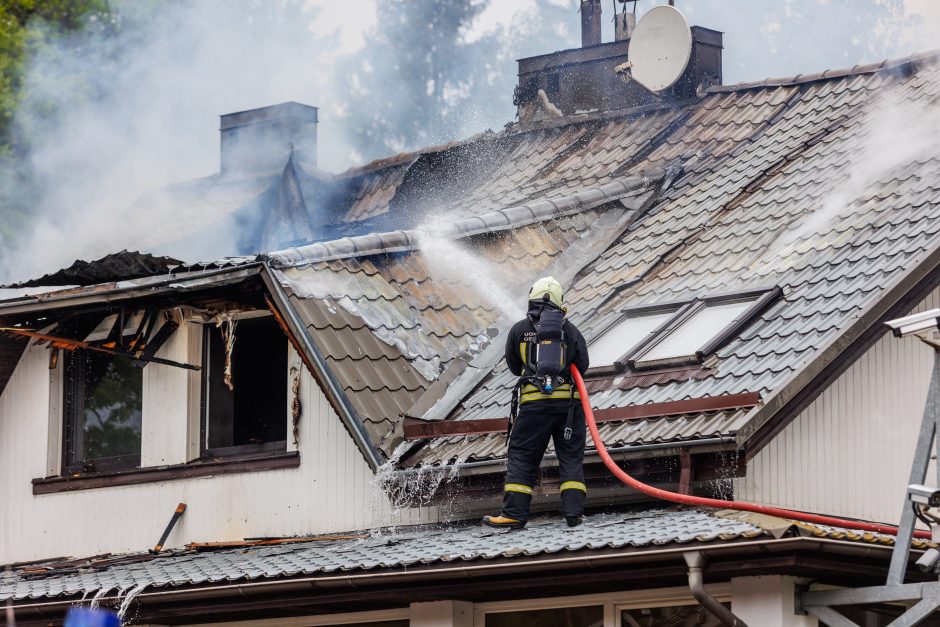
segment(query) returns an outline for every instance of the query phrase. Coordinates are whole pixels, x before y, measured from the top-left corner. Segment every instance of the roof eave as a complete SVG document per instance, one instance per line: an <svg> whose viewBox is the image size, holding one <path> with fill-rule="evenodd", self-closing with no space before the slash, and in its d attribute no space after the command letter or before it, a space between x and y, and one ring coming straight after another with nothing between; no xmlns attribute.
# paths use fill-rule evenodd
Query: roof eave
<svg viewBox="0 0 940 627"><path fill-rule="evenodd" d="M297 592L313 602L315 596L356 589L364 596L379 586L406 584L410 595L414 594L416 585L424 584L438 586L449 580L456 579L471 587L490 582L499 577L538 573L590 572L600 569L629 565L681 563L680 572L685 573L683 555L690 551L701 551L707 555L710 564L726 563L732 566L754 558L776 558L788 555L814 554L816 565L848 559L886 562L893 547L833 538L798 537L775 538L766 537L761 539L725 540L670 545L666 547L642 548L627 547L605 551L582 551L572 555L556 555L438 563L404 569L348 572L256 581L243 581L160 590L143 591L135 597L144 615L161 612L161 607L185 604L194 615L209 613L212 602L224 601L226 608L232 609L232 600L237 599L256 608L271 594L269 607L283 608L284 595ZM15 603L11 606L23 620L35 617L46 619L63 614L78 598ZM119 596L104 596L98 600L103 604L121 601ZM741 572L730 566L725 572Z"/></svg>
<svg viewBox="0 0 940 627"><path fill-rule="evenodd" d="M254 262L234 267L195 272L187 275L174 275L158 277L149 277L127 281L97 285L75 290L64 290L25 297L0 302L0 316L14 315L44 311L77 307L105 302L118 302L143 297L150 297L170 292L180 292L219 286L241 281L259 273L262 267L260 262Z"/></svg>

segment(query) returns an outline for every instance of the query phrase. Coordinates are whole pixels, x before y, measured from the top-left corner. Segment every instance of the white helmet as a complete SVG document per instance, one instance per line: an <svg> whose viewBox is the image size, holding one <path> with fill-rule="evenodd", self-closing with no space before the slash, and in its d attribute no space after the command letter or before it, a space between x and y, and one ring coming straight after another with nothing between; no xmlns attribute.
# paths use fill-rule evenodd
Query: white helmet
<svg viewBox="0 0 940 627"><path fill-rule="evenodd" d="M541 278L534 282L528 296L529 301L543 301L547 300L559 308L563 308L563 290L561 285L557 280L550 276L546 276Z"/></svg>

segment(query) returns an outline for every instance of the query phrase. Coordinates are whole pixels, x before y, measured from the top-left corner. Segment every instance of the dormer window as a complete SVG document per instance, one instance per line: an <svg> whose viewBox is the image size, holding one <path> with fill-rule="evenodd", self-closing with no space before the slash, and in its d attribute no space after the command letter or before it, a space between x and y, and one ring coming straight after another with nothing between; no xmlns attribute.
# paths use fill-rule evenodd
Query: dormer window
<svg viewBox="0 0 940 627"><path fill-rule="evenodd" d="M692 299L688 301L625 310L623 316L599 335L589 346L593 373L599 373L629 370L637 371L697 364L724 345L781 294L779 288Z"/></svg>

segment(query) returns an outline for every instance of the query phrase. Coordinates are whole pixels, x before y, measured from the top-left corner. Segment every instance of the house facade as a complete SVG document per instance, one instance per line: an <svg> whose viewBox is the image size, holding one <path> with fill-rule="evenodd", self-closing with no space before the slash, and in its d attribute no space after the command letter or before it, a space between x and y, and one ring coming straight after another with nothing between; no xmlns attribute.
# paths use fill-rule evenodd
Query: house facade
<svg viewBox="0 0 940 627"><path fill-rule="evenodd" d="M797 602L804 586L861 586L884 581L893 538L730 510L682 507L652 500L612 479L587 440L588 518L574 530L558 522L558 471L550 450L535 490L534 518L523 532L493 532L475 522L500 503L512 378L502 362L504 334L521 313L530 281L550 273L567 286L568 317L585 333L593 363L585 378L604 442L619 465L647 484L686 494L743 500L848 518L898 523L934 363L934 350L916 337L893 338L884 322L940 306L940 158L934 128L919 129L930 147L858 169L879 151L877 126L897 105L930 107L940 90L936 56L733 86L720 85L720 33L693 28L694 63L672 92L652 98L638 87L599 80L625 52L622 40L520 61L520 94L543 93L561 116L522 98L519 121L502 131L395 156L335 175L315 169L316 108L293 104L224 116L221 173L143 198L132 211L154 202L177 202L181 224L226 224L242 230L236 248L197 263L125 251L17 285L30 293L0 302L0 564L0 599L8 600L19 624L56 624L76 602L113 607L132 625L598 625L723 624L722 606L748 625L817 625ZM901 610L886 604L844 609L855 624L887 625ZM153 233L155 251L179 236ZM930 579L911 566L907 581Z"/></svg>

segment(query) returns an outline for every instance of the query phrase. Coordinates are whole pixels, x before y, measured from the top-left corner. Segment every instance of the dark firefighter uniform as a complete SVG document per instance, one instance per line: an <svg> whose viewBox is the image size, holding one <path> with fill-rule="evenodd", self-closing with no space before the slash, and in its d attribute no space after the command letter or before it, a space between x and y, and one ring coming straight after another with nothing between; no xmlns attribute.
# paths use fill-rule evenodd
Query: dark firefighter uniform
<svg viewBox="0 0 940 627"><path fill-rule="evenodd" d="M524 524L528 517L535 476L550 439L553 440L559 466L561 498L561 512L570 525L578 524L583 513L586 490L582 465L585 445L586 427L579 395L571 379L569 366L573 362L582 373L589 367L588 350L583 336L573 324L565 320L563 327L565 336L566 350L563 383L547 395L532 383L525 383L520 392L518 414L509 439L507 469L504 490L502 517L519 521ZM543 309L556 306L545 301L530 301L527 318L516 323L508 334L505 355L509 370L515 375L525 377L535 374L535 346L536 332L533 321L537 321ZM569 412L573 412L570 420L571 436L565 439L565 430L569 423Z"/></svg>

